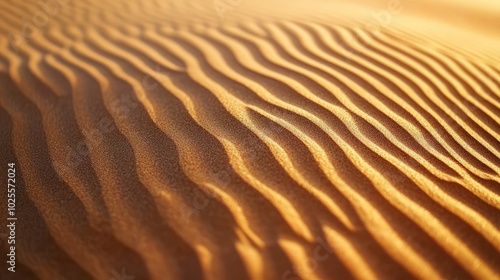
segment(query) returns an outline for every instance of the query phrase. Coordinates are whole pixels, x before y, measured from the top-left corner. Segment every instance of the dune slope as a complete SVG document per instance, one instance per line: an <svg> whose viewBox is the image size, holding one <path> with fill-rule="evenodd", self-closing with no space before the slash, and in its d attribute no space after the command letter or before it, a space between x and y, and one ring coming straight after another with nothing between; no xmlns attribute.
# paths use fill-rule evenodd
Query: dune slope
<svg viewBox="0 0 500 280"><path fill-rule="evenodd" d="M56 1L41 3L33 1L0 1L0 107L2 168L10 162L16 163L17 230L17 273L9 273L2 260L2 279L90 279L312 279L500 279L500 54L474 42L454 43L456 38L466 39L469 31L434 34L426 33L424 24L437 20L418 16L428 10L408 7L388 25L365 18L364 8L379 14L385 10L359 0L355 5L324 1L309 2L219 1ZM491 10L469 30L489 25L496 10ZM491 37L493 27L475 36ZM1 256L9 248L4 237ZM2 208L1 219L5 221L8 215Z"/></svg>

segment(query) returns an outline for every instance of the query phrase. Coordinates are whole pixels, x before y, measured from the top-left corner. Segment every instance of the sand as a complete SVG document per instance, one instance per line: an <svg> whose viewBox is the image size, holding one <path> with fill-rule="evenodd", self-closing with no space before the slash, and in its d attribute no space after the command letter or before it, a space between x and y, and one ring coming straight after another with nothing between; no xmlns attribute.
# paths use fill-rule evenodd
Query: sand
<svg viewBox="0 0 500 280"><path fill-rule="evenodd" d="M121 1L73 0L0 1L0 147L2 180L7 181L7 163L16 163L16 273L7 270L8 230L1 224L1 279L113 279L117 280L172 279L500 279L500 4L496 1L407 0L377 1L257 1L253 0L161 1ZM7 191L1 191L1 221L7 221Z"/></svg>

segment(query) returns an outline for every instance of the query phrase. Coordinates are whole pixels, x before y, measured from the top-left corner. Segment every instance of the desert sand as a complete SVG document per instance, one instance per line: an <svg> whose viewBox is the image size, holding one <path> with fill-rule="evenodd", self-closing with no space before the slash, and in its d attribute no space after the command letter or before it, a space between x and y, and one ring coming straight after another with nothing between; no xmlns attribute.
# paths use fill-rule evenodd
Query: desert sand
<svg viewBox="0 0 500 280"><path fill-rule="evenodd" d="M0 146L2 183L7 186L7 163L15 163L15 242L15 272L8 271L7 191L1 191L1 279L101 279L106 280L187 279L500 279L500 1L403 0L305 1L220 0L176 1L116 1L78 0L4 1L0 2Z"/></svg>

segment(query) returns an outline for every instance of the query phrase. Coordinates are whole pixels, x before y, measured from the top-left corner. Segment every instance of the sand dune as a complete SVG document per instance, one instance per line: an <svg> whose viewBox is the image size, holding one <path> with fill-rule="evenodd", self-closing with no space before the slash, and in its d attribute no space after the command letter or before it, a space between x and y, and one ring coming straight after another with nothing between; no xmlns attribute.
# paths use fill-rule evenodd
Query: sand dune
<svg viewBox="0 0 500 280"><path fill-rule="evenodd" d="M1 146L2 166L16 162L16 273L10 273L2 260L2 279L451 279L500 279L500 63L498 30L491 23L500 10L496 4L483 1L481 10L443 0L439 4L399 2L406 7L398 16L387 13L385 2L356 1L349 4L324 1L309 2L219 1L62 1L56 2L0 1L0 92ZM460 28L451 16L440 19L435 7L447 6L475 23ZM391 16L378 23L367 11ZM6 239L2 239L2 257L9 251ZM7 192L2 192L1 201L7 201ZM427 31L430 25L440 31ZM3 208L2 221L8 217Z"/></svg>

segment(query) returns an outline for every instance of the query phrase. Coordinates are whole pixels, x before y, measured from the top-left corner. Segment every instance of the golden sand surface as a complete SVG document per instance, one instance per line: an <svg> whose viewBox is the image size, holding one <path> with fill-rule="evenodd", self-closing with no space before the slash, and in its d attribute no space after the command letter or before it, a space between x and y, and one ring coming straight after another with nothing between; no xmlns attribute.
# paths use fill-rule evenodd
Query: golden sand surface
<svg viewBox="0 0 500 280"><path fill-rule="evenodd" d="M500 279L500 1L358 0L353 1L301 0L200 0L196 1L0 0L0 149L2 182L5 186L0 195L1 279L71 279L134 280L151 279L285 279ZM15 163L15 272L9 271L8 254L10 250L7 203L7 163Z"/></svg>

